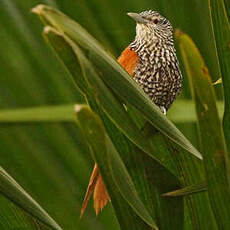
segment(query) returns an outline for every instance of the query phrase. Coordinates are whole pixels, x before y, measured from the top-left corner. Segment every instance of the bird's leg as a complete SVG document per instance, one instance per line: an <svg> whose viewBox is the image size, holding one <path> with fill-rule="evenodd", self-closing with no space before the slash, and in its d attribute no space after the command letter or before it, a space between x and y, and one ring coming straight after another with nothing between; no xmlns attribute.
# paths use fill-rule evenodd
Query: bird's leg
<svg viewBox="0 0 230 230"><path fill-rule="evenodd" d="M166 115L166 111L167 112L165 107L163 106L159 106L160 109L164 115Z"/></svg>

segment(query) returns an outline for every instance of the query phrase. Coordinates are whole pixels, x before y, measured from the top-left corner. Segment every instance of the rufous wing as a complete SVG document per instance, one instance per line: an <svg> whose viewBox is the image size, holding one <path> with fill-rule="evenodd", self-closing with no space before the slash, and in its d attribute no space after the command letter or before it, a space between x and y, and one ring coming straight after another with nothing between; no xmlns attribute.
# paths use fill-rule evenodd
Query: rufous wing
<svg viewBox="0 0 230 230"><path fill-rule="evenodd" d="M123 68L132 76L133 76L135 68L136 68L138 61L138 56L135 51L131 50L129 46L121 53L121 54L118 59L118 61Z"/></svg>

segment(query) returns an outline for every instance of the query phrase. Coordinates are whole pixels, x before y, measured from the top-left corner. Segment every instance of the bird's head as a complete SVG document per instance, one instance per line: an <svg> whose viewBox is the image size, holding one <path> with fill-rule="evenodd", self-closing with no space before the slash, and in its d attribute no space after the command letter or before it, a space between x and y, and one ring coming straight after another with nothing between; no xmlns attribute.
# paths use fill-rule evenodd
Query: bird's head
<svg viewBox="0 0 230 230"><path fill-rule="evenodd" d="M139 40L155 40L168 41L172 39L173 35L173 29L169 21L158 13L158 12L151 10L147 10L149 11L144 11L140 13L127 13L128 17L129 16L137 22L136 31L136 38Z"/></svg>

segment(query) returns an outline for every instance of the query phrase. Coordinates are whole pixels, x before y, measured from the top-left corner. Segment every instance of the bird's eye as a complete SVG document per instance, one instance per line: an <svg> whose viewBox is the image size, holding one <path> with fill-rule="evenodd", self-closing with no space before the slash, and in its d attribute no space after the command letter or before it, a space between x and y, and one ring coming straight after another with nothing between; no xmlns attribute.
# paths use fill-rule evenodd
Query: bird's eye
<svg viewBox="0 0 230 230"><path fill-rule="evenodd" d="M154 21L154 24L158 24L159 20L158 19L154 19L153 23Z"/></svg>

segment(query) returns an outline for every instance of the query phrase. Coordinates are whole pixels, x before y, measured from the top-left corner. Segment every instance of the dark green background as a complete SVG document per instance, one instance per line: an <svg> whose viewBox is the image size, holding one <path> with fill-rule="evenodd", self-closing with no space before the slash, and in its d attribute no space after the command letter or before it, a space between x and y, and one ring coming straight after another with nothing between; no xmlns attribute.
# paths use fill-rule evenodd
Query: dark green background
<svg viewBox="0 0 230 230"><path fill-rule="evenodd" d="M178 28L191 36L201 52L210 71L213 82L219 78L219 74L210 23L207 1L193 0L189 1L179 0L162 0L158 1L144 0L60 0L56 1L48 0L44 1L22 0L1 0L0 5L0 109L48 105L69 104L83 102L83 98L77 93L65 70L41 36L42 26L38 19L30 12L31 8L40 3L52 5L77 21L102 43L113 55L118 56L125 47L135 38L135 23L125 14L129 12L138 12L149 9L153 9L158 11L172 22L174 28ZM0 165L9 172L52 216L64 229L119 229L111 204L106 207L105 211L96 218L92 206L91 201L83 219L79 221L80 207L93 165L85 145L81 139L80 134L73 123L57 123L27 124L0 124ZM10 229L11 223L15 222L15 226L21 226L21 221L14 206L0 195L0 229ZM191 123L179 123L178 126L193 143L198 146L196 127ZM190 97L187 77L181 64L184 78L184 87L180 99ZM218 95L221 96L221 87L217 85ZM26 229L25 225L22 229Z"/></svg>

